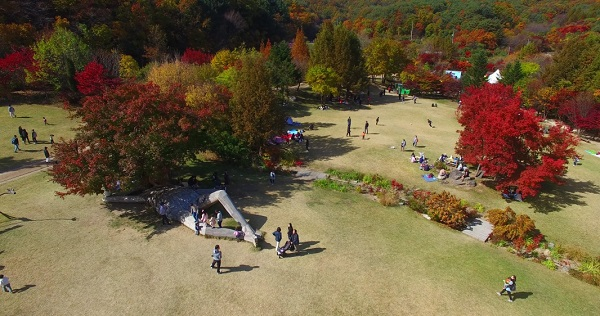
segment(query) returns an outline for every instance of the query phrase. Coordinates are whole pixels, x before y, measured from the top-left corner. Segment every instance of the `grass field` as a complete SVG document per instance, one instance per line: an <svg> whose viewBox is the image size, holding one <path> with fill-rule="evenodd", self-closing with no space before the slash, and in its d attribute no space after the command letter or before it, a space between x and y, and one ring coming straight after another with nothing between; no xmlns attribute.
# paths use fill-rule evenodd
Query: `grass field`
<svg viewBox="0 0 600 316"><path fill-rule="evenodd" d="M419 99L416 105L411 102L399 103L394 96L375 97L372 106L356 110L319 110L314 106L298 106L293 116L295 120L308 124L313 123L318 128L305 134L310 140L311 150L305 156L312 168L322 170L329 168L352 169L368 173L376 173L395 179L408 186L437 191L446 190L473 203L479 202L488 208L504 208L508 205L518 213L526 213L532 217L540 230L555 242L582 248L593 254L600 255L600 170L600 159L586 153L585 149L600 150L600 144L593 142L582 142L577 150L583 158L581 166L569 166L565 186L548 186L540 196L522 203L508 203L501 199L498 192L484 185L473 188L448 186L437 182L426 183L421 178L423 172L418 169L418 165L409 162L410 153L424 152L427 157L436 160L443 152L452 156L460 127L456 120L455 114L457 103L451 101ZM369 133L364 141L360 136L366 120L370 122ZM345 137L348 116L352 118L352 137ZM400 152L400 144L403 138L407 143L407 152ZM412 141L416 134L419 139L419 148L412 147ZM432 119L434 128L428 126L427 119ZM374 120L380 116L380 123L377 127ZM435 102L440 106L435 108L430 105Z"/></svg>
<svg viewBox="0 0 600 316"><path fill-rule="evenodd" d="M57 188L41 173L15 182L14 186L20 189L18 195L3 196L3 213L9 217L0 224L0 256L2 273L10 276L14 288L24 290L14 295L2 294L2 309L8 315L102 315L115 314L140 315L190 314L211 310L211 314L226 315L245 313L264 315L347 315L449 314L520 315L590 315L600 313L597 300L600 290L564 274L548 270L541 265L522 260L510 254L428 221L404 207L385 208L357 194L312 190L309 185L292 181L287 177L279 177L276 186L267 186L261 174L232 172L234 185L232 194L242 209L250 214L251 223L268 234L262 251L253 250L247 243L206 239L181 226L163 228L156 217L143 226L117 211L110 212L99 203L100 197L68 197L63 201L52 194ZM277 226L285 227L291 221L299 231L304 250L300 255L277 260L270 233ZM519 275L519 295L512 305L496 295L503 278L512 273ZM224 253L224 274L218 275L209 268L211 247L220 243Z"/></svg>
<svg viewBox="0 0 600 316"><path fill-rule="evenodd" d="M0 135L4 146L0 146L0 172L10 170L22 164L38 161L43 161L45 157L43 153L44 146L50 146L50 134L55 135L53 140L58 141L61 137L67 139L73 137L74 133L71 129L77 123L69 118L67 113L60 104L52 105L40 105L14 104L16 116L16 118L10 118L8 112L0 116ZM32 128L38 133L38 144L23 144L18 134L18 129L19 125L28 131L30 140ZM18 135L21 149L18 153L14 153L13 146L10 141L14 135ZM44 125L42 117L46 117L48 125Z"/></svg>
<svg viewBox="0 0 600 316"><path fill-rule="evenodd" d="M566 274L549 270L542 265L523 260L509 253L424 219L406 207L384 207L356 193L340 193L312 188L311 184L278 175L275 187L268 185L267 174L230 167L231 185L229 192L236 205L246 213L252 225L266 233L266 241L259 252L248 244L194 236L192 231L182 226L162 226L158 217L151 211L119 206L104 207L99 196L58 198L53 193L61 188L48 181L47 174L39 173L9 183L19 193L0 197L0 272L9 276L17 293L13 295L2 293L2 313L9 315L184 315L207 312L220 316L245 313L261 315L429 315L433 314L532 315L600 315L600 289L582 282ZM399 152L399 143L404 137L410 145L415 133L420 137L421 150L433 158L443 152L451 154L458 128L453 117L455 104L439 101L439 108L430 108L431 101L421 99L419 104L395 104L391 102L353 111L320 111L299 105L295 109L294 118L304 123L315 123L317 130L305 133L311 141L311 151L305 154L311 169L344 168L383 174L411 186L441 191L443 184L422 182L417 166L408 162L409 153ZM583 165L570 170L569 176L576 180L559 189L570 195L547 198L548 203L535 205L541 212L535 212L529 203L511 203L518 212L526 212L535 218L539 228L552 239L579 245L589 251L598 250L598 224L592 205L597 205L596 179L600 159L584 155ZM271 233L277 226L286 227L291 221L298 230L303 247L301 254L277 260ZM480 202L488 207L505 207L505 203L489 188L479 186L471 189L448 187L449 191L473 202ZM511 274L518 275L518 299L512 304L494 294L501 288L503 278ZM217 242L223 247L223 275L218 275L209 268L211 250ZM367 119L371 124L368 140L344 137L348 115L353 119L353 134L358 134ZM208 162L201 169L222 172L224 166ZM427 127L426 118L432 118L435 128ZM583 143L581 149L597 145ZM381 126L373 125L379 115Z"/></svg>

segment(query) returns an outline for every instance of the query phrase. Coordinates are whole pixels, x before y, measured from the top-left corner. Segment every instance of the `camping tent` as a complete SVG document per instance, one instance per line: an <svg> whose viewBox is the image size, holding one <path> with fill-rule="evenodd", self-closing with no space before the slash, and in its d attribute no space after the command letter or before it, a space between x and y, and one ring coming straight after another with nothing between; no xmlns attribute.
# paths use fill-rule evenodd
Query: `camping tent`
<svg viewBox="0 0 600 316"><path fill-rule="evenodd" d="M496 70L490 75L488 77L487 81L492 84L498 83L502 78L501 73L500 75L500 70Z"/></svg>

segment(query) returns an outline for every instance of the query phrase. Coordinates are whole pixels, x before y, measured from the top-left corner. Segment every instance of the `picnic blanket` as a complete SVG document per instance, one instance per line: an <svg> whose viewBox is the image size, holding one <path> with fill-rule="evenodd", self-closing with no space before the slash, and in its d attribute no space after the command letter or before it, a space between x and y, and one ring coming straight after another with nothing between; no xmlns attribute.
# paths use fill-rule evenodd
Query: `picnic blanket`
<svg viewBox="0 0 600 316"><path fill-rule="evenodd" d="M286 124L289 125L294 126L298 126L302 124L299 122L294 122L292 118L288 116L286 119Z"/></svg>
<svg viewBox="0 0 600 316"><path fill-rule="evenodd" d="M586 150L586 152L596 157L600 158L600 155L597 154L597 152L590 150Z"/></svg>
<svg viewBox="0 0 600 316"><path fill-rule="evenodd" d="M429 174L425 174L421 177L427 182L433 182L438 180L435 176L431 178L427 175Z"/></svg>

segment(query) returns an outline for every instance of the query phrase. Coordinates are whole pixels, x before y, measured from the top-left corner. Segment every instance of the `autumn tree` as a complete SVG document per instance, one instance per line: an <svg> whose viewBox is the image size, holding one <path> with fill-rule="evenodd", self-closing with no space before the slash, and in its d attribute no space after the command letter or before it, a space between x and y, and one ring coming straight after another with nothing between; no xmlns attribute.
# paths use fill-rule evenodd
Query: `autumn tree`
<svg viewBox="0 0 600 316"><path fill-rule="evenodd" d="M203 119L210 114L185 105L183 90L176 88L164 91L154 84L140 84L127 82L111 90L106 90L100 95L85 97L82 107L76 110L75 115L82 120L74 139L57 143L53 146L57 163L51 171L52 179L66 190L57 194L76 194L81 195L102 193L105 188L109 190L113 189L118 180L125 189L136 187L144 187L167 183L173 169L184 163L185 159L193 156L201 144L201 130Z"/></svg>
<svg viewBox="0 0 600 316"><path fill-rule="evenodd" d="M308 70L309 65L310 57L308 46L306 43L305 35L301 29L297 29L296 35L292 44L291 51L292 62L295 66L299 73L298 80L298 89L299 89L301 81L305 77Z"/></svg>
<svg viewBox="0 0 600 316"><path fill-rule="evenodd" d="M54 32L47 38L42 39L36 43L33 48L34 52L34 59L38 65L38 70L28 74L28 81L34 81L39 80L50 84L54 86L56 90L70 89L72 91L76 91L76 85L74 79L75 72L83 70L91 58L91 52L89 47L74 33L61 26L57 22Z"/></svg>
<svg viewBox="0 0 600 316"><path fill-rule="evenodd" d="M474 86L477 87L481 87L486 81L487 65L487 61L486 52L483 50L478 50L472 54L470 61L471 66L470 66L462 77L463 86L466 87Z"/></svg>
<svg viewBox="0 0 600 316"><path fill-rule="evenodd" d="M78 91L85 95L96 95L102 93L106 89L112 88L119 84L120 80L117 78L110 78L106 69L100 64L96 62L91 62L80 72L76 73L75 78Z"/></svg>
<svg viewBox="0 0 600 316"><path fill-rule="evenodd" d="M400 42L386 38L374 38L365 49L364 53L366 62L366 68L369 74L379 74L383 75L383 81L389 74L400 73L408 63L409 61Z"/></svg>
<svg viewBox="0 0 600 316"><path fill-rule="evenodd" d="M317 65L309 68L306 77L306 81L310 86L313 91L319 93L322 104L325 95L333 94L337 94L339 92L338 88L340 79L336 72L331 68L327 68L321 65Z"/></svg>
<svg viewBox="0 0 600 316"><path fill-rule="evenodd" d="M232 91L233 95L230 103L231 119L231 126L235 136L246 142L254 153L259 153L262 148L269 139L281 132L284 120L284 116L280 105L277 104L271 81L270 74L267 67L266 62L262 56L255 54L248 54L242 57L242 65L237 74Z"/></svg>
<svg viewBox="0 0 600 316"><path fill-rule="evenodd" d="M459 114L459 122L463 127L456 148L457 153L461 154L467 163L475 165L485 171L485 175L495 178L498 191L510 185L517 185L524 196L534 196L539 193L542 183L547 182L562 183L562 175L567 171L567 158L574 156L578 140L565 125L558 124L550 129L548 135L544 135L540 122L541 118L536 115L535 111L522 108L520 92L515 93L511 87L500 84L485 84L482 88L472 87L468 88L461 98L462 104Z"/></svg>

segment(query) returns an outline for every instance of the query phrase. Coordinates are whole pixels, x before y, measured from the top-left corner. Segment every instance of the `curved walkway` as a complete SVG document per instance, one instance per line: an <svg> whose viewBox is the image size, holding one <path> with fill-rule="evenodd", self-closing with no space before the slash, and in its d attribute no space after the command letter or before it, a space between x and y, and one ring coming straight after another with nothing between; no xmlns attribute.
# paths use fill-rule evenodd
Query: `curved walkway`
<svg viewBox="0 0 600 316"><path fill-rule="evenodd" d="M7 171L0 173L0 185L8 183L12 181L29 175L37 172L45 170L50 168L51 164L46 163L43 159L39 161L33 162L25 164L15 169Z"/></svg>

